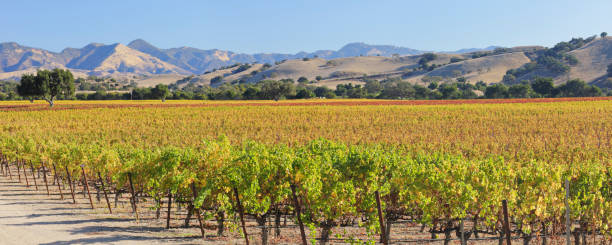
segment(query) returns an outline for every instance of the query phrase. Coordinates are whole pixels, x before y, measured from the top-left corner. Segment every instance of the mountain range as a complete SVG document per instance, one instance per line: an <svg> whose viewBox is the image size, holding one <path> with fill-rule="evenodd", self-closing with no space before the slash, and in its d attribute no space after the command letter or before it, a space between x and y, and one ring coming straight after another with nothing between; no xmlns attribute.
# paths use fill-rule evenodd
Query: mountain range
<svg viewBox="0 0 612 245"><path fill-rule="evenodd" d="M132 75L176 74L183 75L199 74L238 63L266 63L273 64L281 61L294 59L313 58L317 57L327 59L364 56L378 56L389 57L395 55L416 55L425 53L425 51L388 45L371 45L363 43L350 43L338 50L321 50L309 53L301 52L295 54L267 53L247 54L215 49L205 50L189 47L163 49L156 47L142 39L137 39L126 45L117 43L108 45L97 43L92 43L82 48L67 48L58 53L38 48L28 47L12 42L0 43L0 73L4 73L3 79L11 76L15 78L26 72L30 72L37 69L66 68L70 69L78 75L94 75L99 76ZM495 47L490 47L483 49L464 49L447 53L457 53L472 52L482 50L490 50Z"/></svg>
<svg viewBox="0 0 612 245"><path fill-rule="evenodd" d="M596 84L607 81L607 68L612 62L612 37L592 37L585 39L580 38L567 42L561 42L550 49L540 46L527 46L508 48L492 46L481 49L466 49L437 53L424 69L420 61L426 51L387 45L371 45L363 43L350 43L337 50L321 50L309 53L301 52L294 54L270 53L247 54L217 49L205 50L189 47L161 49L141 39L134 40L127 45L117 43L109 45L93 43L81 48L67 48L59 52L23 46L13 42L0 43L0 79L18 80L22 74L34 72L38 69L67 68L77 77L85 77L91 75L116 78L123 83L135 82L140 86L153 86L160 83L169 84L181 80L183 84L220 86L225 83L252 83L267 79L297 79L304 77L318 86L334 87L338 84L347 83L362 84L365 79L382 80L395 77L409 82L426 84L433 79L439 81L450 81L461 78L473 83L483 81L487 83L528 81L538 77L552 77L557 85L575 77ZM551 65L567 70L560 73L550 69ZM556 50L560 50L555 57L549 55ZM507 76L511 72L514 78Z"/></svg>

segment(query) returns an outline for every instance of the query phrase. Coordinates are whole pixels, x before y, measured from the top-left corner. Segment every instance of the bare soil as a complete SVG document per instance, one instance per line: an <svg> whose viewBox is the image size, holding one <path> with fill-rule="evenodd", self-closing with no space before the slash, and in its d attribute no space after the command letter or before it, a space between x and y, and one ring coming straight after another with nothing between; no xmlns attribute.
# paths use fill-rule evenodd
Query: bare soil
<svg viewBox="0 0 612 245"><path fill-rule="evenodd" d="M215 243L215 241L203 241L197 229L174 229L166 230L162 226L151 225L152 221L143 219L138 222L132 217L123 213L110 215L105 213L104 205L96 203L96 209L92 210L84 197L77 193L77 204L73 204L68 195L61 201L58 193L51 192L51 196L47 196L44 186L39 182L38 191L32 186L27 188L22 175L22 183L16 180L16 175L11 181L8 177L0 176L0 244L44 244L51 245L74 244L201 244ZM224 244L231 241L220 242Z"/></svg>

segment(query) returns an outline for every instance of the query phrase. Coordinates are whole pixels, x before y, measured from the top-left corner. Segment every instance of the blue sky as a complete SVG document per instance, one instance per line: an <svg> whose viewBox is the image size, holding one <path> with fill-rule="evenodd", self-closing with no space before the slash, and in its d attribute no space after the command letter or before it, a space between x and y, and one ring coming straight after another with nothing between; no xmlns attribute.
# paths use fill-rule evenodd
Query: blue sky
<svg viewBox="0 0 612 245"><path fill-rule="evenodd" d="M452 50L493 45L506 46L533 45L549 45L575 37L585 37L605 31L612 32L612 1L608 0L511 0L456 0L404 1L396 0L361 1L357 0L314 0L242 1L234 0L212 1L159 1L115 0L99 1L75 0L36 1L28 0L0 0L0 42L14 41L24 45L59 51L66 47L82 47L91 42L110 43L120 42L126 44L137 38L142 38L161 48L188 46L204 49L215 48L249 53L264 52L278 52L291 53L324 49L338 49L348 42L364 42L372 44L388 44L424 50Z"/></svg>

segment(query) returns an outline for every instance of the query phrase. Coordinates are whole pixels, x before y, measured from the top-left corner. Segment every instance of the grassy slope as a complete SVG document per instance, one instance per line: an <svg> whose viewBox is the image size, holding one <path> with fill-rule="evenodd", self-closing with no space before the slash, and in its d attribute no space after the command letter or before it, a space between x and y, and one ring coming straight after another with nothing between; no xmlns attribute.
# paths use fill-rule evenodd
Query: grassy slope
<svg viewBox="0 0 612 245"><path fill-rule="evenodd" d="M595 81L606 75L607 66L612 63L612 37L607 37L604 39L598 39L590 43L579 49L569 52L577 57L579 61L579 63L571 69L569 76L572 78L579 78L589 82Z"/></svg>

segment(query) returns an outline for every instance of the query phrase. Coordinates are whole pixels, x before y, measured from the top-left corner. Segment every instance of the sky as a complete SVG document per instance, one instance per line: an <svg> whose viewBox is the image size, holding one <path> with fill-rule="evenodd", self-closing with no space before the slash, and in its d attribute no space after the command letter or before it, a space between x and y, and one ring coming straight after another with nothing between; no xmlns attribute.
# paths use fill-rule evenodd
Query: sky
<svg viewBox="0 0 612 245"><path fill-rule="evenodd" d="M482 48L492 45L508 47L527 45L551 46L558 42L568 40L574 37L586 37L607 31L612 33L612 1L606 0L432 0L425 1L399 0L362 1L358 0L263 0L251 1L225 0L221 1L189 0L160 1L156 0L107 0L103 1L71 0L38 1L28 0L0 0L0 42L15 42L24 45L58 52L67 47L79 48L93 42L109 44L117 42L127 44L134 39L141 38L158 47L165 48L188 46L203 49L219 49L247 53L273 52L284 53L309 52L325 49L336 50L351 42L393 45L423 50L446 51L464 48Z"/></svg>

